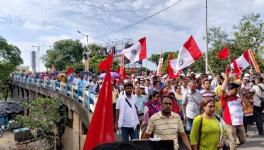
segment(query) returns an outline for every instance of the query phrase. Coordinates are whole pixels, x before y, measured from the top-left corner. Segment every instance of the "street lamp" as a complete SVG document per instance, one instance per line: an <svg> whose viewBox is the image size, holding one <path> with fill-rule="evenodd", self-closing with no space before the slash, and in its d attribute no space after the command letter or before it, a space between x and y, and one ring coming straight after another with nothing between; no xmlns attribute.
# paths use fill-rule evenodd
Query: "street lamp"
<svg viewBox="0 0 264 150"><path fill-rule="evenodd" d="M81 34L86 37L87 41L86 39L87 44L87 48L83 55L85 61L84 64L85 68L84 69L85 71L89 71L89 66L90 52L88 50L88 33L87 35L78 30L77 32Z"/></svg>

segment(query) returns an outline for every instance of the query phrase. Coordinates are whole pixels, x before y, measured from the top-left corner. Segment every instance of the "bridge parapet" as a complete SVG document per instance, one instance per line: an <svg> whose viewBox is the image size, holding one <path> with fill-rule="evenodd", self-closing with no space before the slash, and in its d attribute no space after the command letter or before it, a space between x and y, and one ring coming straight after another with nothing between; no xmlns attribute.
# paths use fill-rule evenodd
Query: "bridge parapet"
<svg viewBox="0 0 264 150"><path fill-rule="evenodd" d="M10 83L12 86L12 91L16 91L16 87L18 87L22 89L23 93L23 95L19 94L19 91L17 94L13 94L11 95L16 95L16 98L20 97L21 98L32 98L32 99L36 98L40 95L47 97L52 97L57 98L71 110L78 114L80 118L85 125L89 125L89 114L92 114L96 105L97 97L98 96L93 93L92 93L87 89L79 88L70 84L65 83L57 81L58 80L48 80L35 79L31 77L22 77L18 75L14 75L10 81ZM29 94L30 95L26 96L25 97L24 90L28 90L28 93L34 92L37 96L33 95Z"/></svg>

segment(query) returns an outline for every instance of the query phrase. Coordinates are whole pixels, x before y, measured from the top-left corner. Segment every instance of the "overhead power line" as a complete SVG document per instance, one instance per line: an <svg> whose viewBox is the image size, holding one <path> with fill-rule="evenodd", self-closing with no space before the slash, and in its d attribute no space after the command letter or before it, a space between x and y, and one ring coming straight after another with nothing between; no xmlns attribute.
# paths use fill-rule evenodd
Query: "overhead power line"
<svg viewBox="0 0 264 150"><path fill-rule="evenodd" d="M140 20L134 23L119 29L114 31L112 31L106 34L96 37L96 39L100 39L100 38L109 36L109 35L118 33L122 31L126 30L135 26L138 24L139 24L157 15L164 11L165 11L172 7L177 5L184 0L179 0L169 6L160 10L155 13Z"/></svg>

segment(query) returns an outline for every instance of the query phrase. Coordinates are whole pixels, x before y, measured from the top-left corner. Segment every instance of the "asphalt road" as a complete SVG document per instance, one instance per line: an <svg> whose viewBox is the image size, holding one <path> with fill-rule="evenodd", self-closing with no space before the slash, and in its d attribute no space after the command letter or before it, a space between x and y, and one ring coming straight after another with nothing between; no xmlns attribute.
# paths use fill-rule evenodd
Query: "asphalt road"
<svg viewBox="0 0 264 150"><path fill-rule="evenodd" d="M264 150L264 136L259 136L257 133L257 129L255 125L253 125L248 127L248 135L252 136L251 137L247 137L246 142L246 143L238 147L239 150Z"/></svg>

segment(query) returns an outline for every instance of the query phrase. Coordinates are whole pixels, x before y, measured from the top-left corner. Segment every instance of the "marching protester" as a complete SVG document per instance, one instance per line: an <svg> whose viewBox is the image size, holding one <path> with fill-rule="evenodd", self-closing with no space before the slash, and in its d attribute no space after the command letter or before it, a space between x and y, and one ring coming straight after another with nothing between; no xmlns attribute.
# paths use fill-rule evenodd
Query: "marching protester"
<svg viewBox="0 0 264 150"><path fill-rule="evenodd" d="M173 99L172 108L172 112L177 113L179 116L181 111L181 110L179 106L176 98L174 93L172 92L171 92L168 94L167 95L172 97Z"/></svg>
<svg viewBox="0 0 264 150"><path fill-rule="evenodd" d="M139 120L138 117L136 105L137 99L135 98L137 97L132 94L133 88L133 84L129 82L128 82L124 84L124 90L125 88L124 94L119 97L116 103L116 118L117 122L115 124L115 128L117 129L121 129L122 141L126 142L129 141L129 137L132 141L132 139L137 139L139 138L138 131Z"/></svg>
<svg viewBox="0 0 264 150"><path fill-rule="evenodd" d="M220 111L220 104L216 95L214 91L212 90L211 89L211 84L210 80L206 79L208 80L204 80L203 83L203 90L201 90L201 93L203 98L208 97L209 97L215 100L215 113L219 115Z"/></svg>
<svg viewBox="0 0 264 150"><path fill-rule="evenodd" d="M200 114L200 105L202 98L201 92L196 89L196 82L193 80L192 79L189 83L189 89L185 94L183 100L183 106L184 118L187 122L186 130L188 134L191 131L193 120L196 116Z"/></svg>
<svg viewBox="0 0 264 150"><path fill-rule="evenodd" d="M253 86L249 91L254 93L253 98L253 105L254 105L253 109L253 113L257 127L259 136L260 135L264 135L263 126L263 114L262 114L264 106L264 85L263 78L260 76L256 78L256 85Z"/></svg>
<svg viewBox="0 0 264 150"><path fill-rule="evenodd" d="M153 86L152 88L150 79L146 79L145 82L145 86L144 90L145 88L145 92L149 97L151 95L153 91Z"/></svg>
<svg viewBox="0 0 264 150"><path fill-rule="evenodd" d="M141 87L138 85L136 85L135 88L136 104L138 116L140 124L141 127L144 119L144 106L147 102L147 98L143 95L142 94Z"/></svg>
<svg viewBox="0 0 264 150"><path fill-rule="evenodd" d="M143 136L143 139L149 139L153 133L154 135L163 140L173 140L174 142L174 150L178 150L179 145L178 144L178 134L187 148L189 150L191 150L192 149L187 136L185 133L184 129L183 124L179 115L173 112L172 113L172 108L173 98L169 96L163 96L161 99L161 109L162 110L157 113L156 113L149 119L148 123L147 128Z"/></svg>
<svg viewBox="0 0 264 150"><path fill-rule="evenodd" d="M161 107L160 100L160 96L159 92L155 91L154 90L152 94L149 98L149 101L145 104L144 109L144 116L142 130L144 132L148 123L150 117L156 113L160 111Z"/></svg>
<svg viewBox="0 0 264 150"><path fill-rule="evenodd" d="M248 137L250 137L249 133L248 135L247 133L247 129L248 125L250 125L254 123L253 108L253 97L251 91L250 93L248 89L242 89L241 87L241 92L243 96L243 98L242 96L243 101L242 103L244 116L243 121L244 126L247 138Z"/></svg>
<svg viewBox="0 0 264 150"><path fill-rule="evenodd" d="M242 100L240 96L238 95L239 93L239 85L235 83L229 83L230 79L227 75L225 75L223 85L222 83L221 99L221 103L223 111L223 120L225 121L226 125L226 131L229 141L229 145L231 150L235 150L237 149L237 145L240 145L246 142L246 137L245 130L243 124L243 117L244 115L242 109ZM239 141L239 143L237 143L237 142L237 137Z"/></svg>
<svg viewBox="0 0 264 150"><path fill-rule="evenodd" d="M201 103L202 114L196 117L195 117L191 131L190 138L190 142L192 146L193 150L198 150L196 149L203 150L216 150L219 148L223 147L224 143L224 128L218 120L215 115L215 99L211 97L204 97Z"/></svg>

